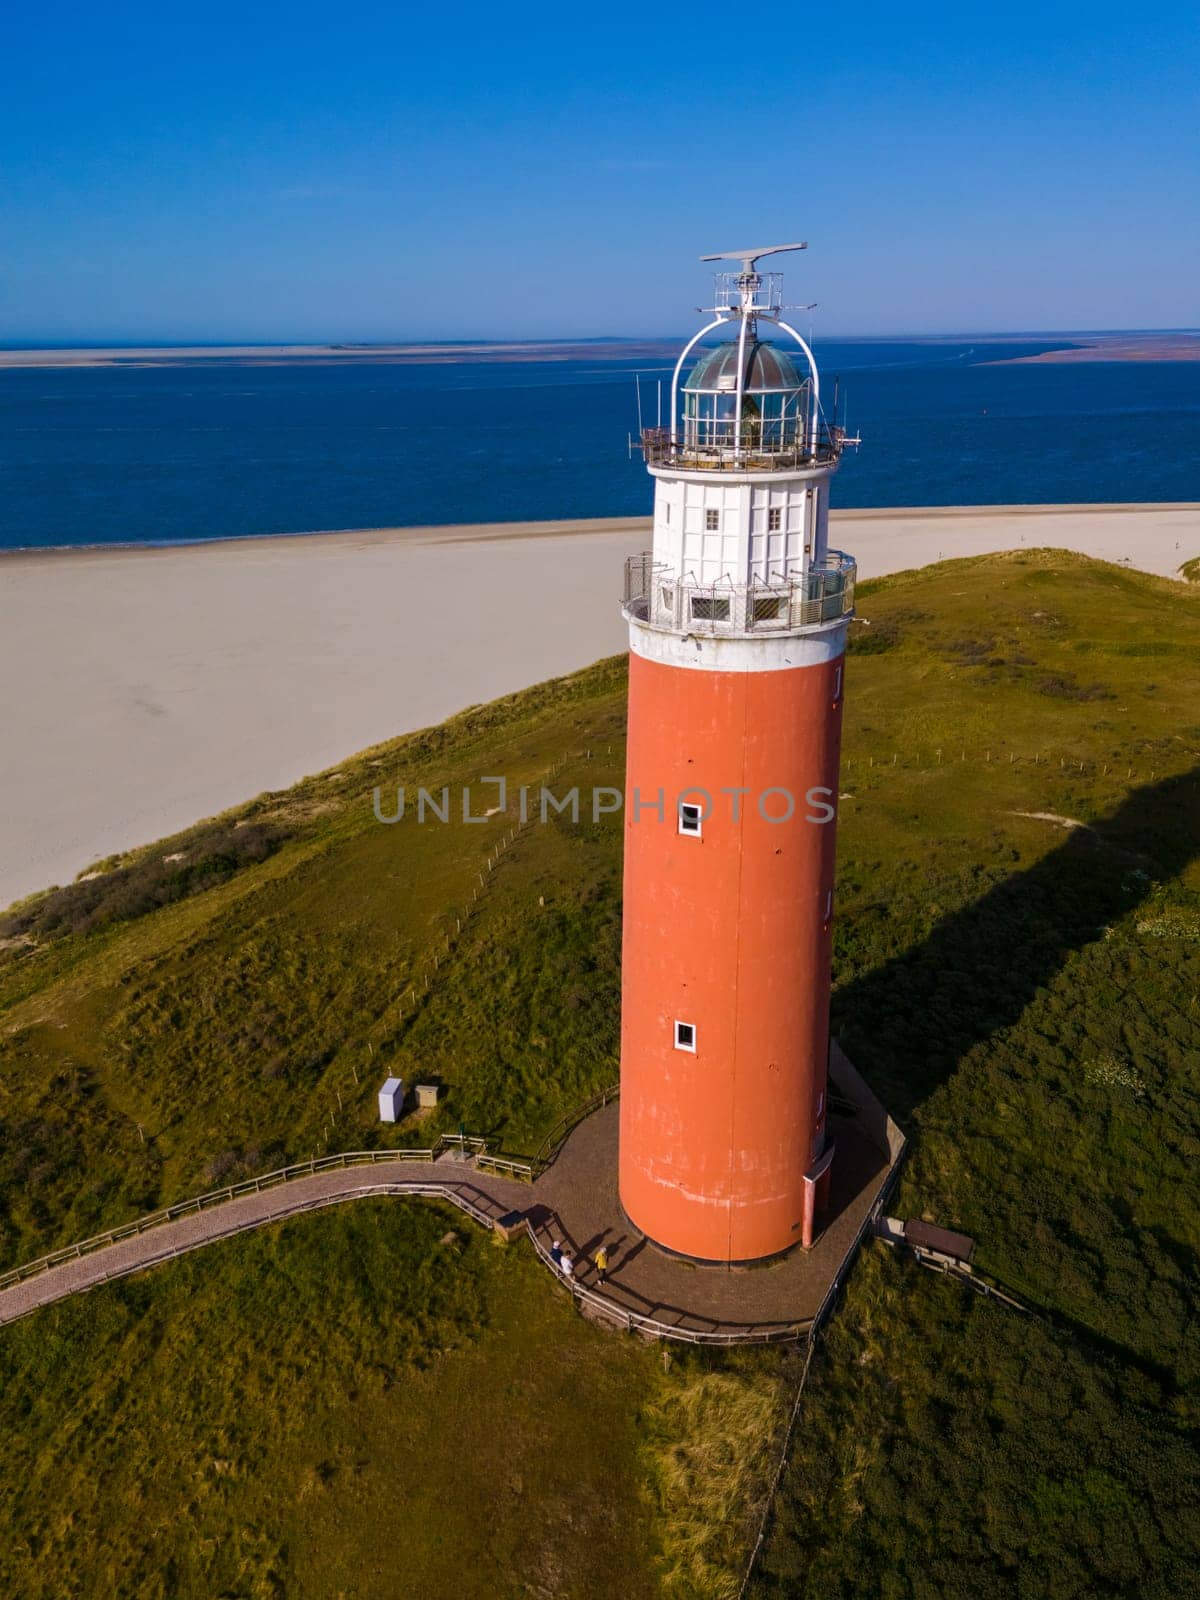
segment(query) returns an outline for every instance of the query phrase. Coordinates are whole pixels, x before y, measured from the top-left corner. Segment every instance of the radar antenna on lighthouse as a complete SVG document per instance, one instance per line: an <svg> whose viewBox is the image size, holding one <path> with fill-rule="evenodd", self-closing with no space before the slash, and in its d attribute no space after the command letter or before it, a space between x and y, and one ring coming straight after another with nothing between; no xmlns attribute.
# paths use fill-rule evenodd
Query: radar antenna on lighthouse
<svg viewBox="0 0 1200 1600"><path fill-rule="evenodd" d="M704 255L699 258L703 263L721 260L742 260L744 272L752 272L758 259L768 255L808 249L807 241Z"/></svg>

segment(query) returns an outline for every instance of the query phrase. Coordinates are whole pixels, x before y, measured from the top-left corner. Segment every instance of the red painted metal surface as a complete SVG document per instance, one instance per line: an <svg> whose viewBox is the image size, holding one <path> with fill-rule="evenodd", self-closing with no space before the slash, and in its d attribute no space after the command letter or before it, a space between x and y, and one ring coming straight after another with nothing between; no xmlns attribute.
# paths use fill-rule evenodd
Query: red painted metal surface
<svg viewBox="0 0 1200 1600"><path fill-rule="evenodd" d="M836 804L840 747L839 659L822 665L748 673L714 672L664 665L631 655L626 798L621 1093L620 1194L628 1218L655 1243L708 1262L749 1260L776 1254L803 1240L805 1175L823 1148L836 823L820 820ZM698 839L678 833L676 805L681 790L706 789L714 805ZM676 1021L695 1027L695 1054L674 1047ZM742 789L736 821L730 788ZM663 820L652 807L663 790Z"/></svg>

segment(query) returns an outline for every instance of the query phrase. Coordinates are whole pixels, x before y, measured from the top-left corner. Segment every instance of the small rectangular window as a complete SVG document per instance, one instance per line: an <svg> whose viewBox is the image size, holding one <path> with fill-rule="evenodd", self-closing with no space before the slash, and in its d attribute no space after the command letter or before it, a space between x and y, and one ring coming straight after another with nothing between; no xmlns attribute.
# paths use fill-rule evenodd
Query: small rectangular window
<svg viewBox="0 0 1200 1600"><path fill-rule="evenodd" d="M773 507L768 510L768 531L779 531L781 527L782 517L781 508Z"/></svg>
<svg viewBox="0 0 1200 1600"><path fill-rule="evenodd" d="M718 531L720 526L720 513L718 509L714 508L707 508L705 514L705 525L706 531Z"/></svg>
<svg viewBox="0 0 1200 1600"><path fill-rule="evenodd" d="M842 687L842 676L843 670L840 664L835 670L835 676L833 698L835 702L840 698Z"/></svg>
<svg viewBox="0 0 1200 1600"><path fill-rule="evenodd" d="M669 525L671 522L671 510L672 510L670 502L666 502L664 506L664 522Z"/></svg>
<svg viewBox="0 0 1200 1600"><path fill-rule="evenodd" d="M833 891L828 891L826 896L824 917L826 921L830 920L832 916L833 902Z"/></svg>
<svg viewBox="0 0 1200 1600"><path fill-rule="evenodd" d="M696 1030L693 1024L676 1020L674 1027L674 1036L675 1048L695 1053L696 1049Z"/></svg>
<svg viewBox="0 0 1200 1600"><path fill-rule="evenodd" d="M755 597L753 601L753 622L779 621L782 614L782 597L768 596L766 597Z"/></svg>
<svg viewBox="0 0 1200 1600"><path fill-rule="evenodd" d="M701 805L689 803L680 803L679 808L678 833L698 837L702 834L703 813Z"/></svg>
<svg viewBox="0 0 1200 1600"><path fill-rule="evenodd" d="M726 596L693 596L691 600L691 616L693 621L728 621L730 616L730 599Z"/></svg>

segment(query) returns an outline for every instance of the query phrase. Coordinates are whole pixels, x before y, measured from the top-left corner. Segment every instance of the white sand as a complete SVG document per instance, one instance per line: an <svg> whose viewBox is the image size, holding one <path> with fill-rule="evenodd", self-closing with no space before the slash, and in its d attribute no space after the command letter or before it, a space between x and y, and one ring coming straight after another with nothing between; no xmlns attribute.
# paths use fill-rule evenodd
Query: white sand
<svg viewBox="0 0 1200 1600"><path fill-rule="evenodd" d="M648 545L646 520L606 520L476 528L388 530L159 549L50 552L0 556L0 745L3 755L0 825L0 905L51 883L68 881L97 858L168 834L266 789L280 788L372 743L439 720L458 709L570 670L625 647L619 604L622 557ZM1200 506L849 512L836 517L835 543L855 554L865 577L946 559L1027 545L1065 547L1169 576L1200 551Z"/></svg>
<svg viewBox="0 0 1200 1600"><path fill-rule="evenodd" d="M1017 506L917 509L832 513L831 541L856 556L861 578L870 578L957 557L967 557L1026 546L1062 548L1104 560L1124 563L1166 577L1176 577L1181 564L1200 554L1200 504L1149 505Z"/></svg>

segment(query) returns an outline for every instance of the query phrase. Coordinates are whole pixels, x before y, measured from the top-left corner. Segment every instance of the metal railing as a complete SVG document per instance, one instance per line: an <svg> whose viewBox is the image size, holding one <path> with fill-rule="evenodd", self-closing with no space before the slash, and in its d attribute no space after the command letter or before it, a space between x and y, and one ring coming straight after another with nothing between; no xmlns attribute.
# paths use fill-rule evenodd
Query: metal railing
<svg viewBox="0 0 1200 1600"><path fill-rule="evenodd" d="M549 1250L527 1219L527 1232L537 1255L576 1300L590 1307L607 1321L628 1331L691 1344L721 1346L770 1343L795 1342L809 1331L809 1319L785 1324L715 1324L707 1328L696 1328L668 1322L625 1306L608 1295L589 1288L574 1278L566 1278L556 1264Z"/></svg>
<svg viewBox="0 0 1200 1600"><path fill-rule="evenodd" d="M230 1201L328 1171L406 1162L431 1165L440 1149L484 1142L447 1135L435 1148L341 1153L296 1164L173 1205L0 1274L0 1290L14 1287L59 1266L83 1258L171 1222L225 1205ZM439 1199L452 1203L486 1228L493 1228L503 1212L503 1203L468 1181L448 1174L444 1179L369 1183L359 1188L300 1197L265 1216L256 1213L234 1218L228 1226L170 1243L165 1248L105 1272L93 1283L77 1285L74 1292L139 1272L214 1242L295 1215L357 1198L393 1194ZM708 1327L693 1327L632 1308L575 1280L567 1284L529 1215L524 1218L525 1229L537 1255L574 1296L614 1325L656 1337L696 1344L725 1346L744 1343L775 1343L795 1340L807 1332L808 1320L782 1324L713 1323ZM39 1308L32 1303L0 1321L11 1322ZM528 1170L528 1164L493 1158L501 1167ZM611 1091L588 1103L594 1107L612 1099ZM572 1128L587 1110L581 1107L570 1122ZM680 1318L692 1315L680 1309Z"/></svg>
<svg viewBox="0 0 1200 1600"><path fill-rule="evenodd" d="M648 551L628 558L625 564L623 606L628 617L651 626L675 632L741 637L792 632L836 621L853 613L857 567L854 559L833 549L801 575L748 583L728 581L701 583L692 575L674 573Z"/></svg>
<svg viewBox="0 0 1200 1600"><path fill-rule="evenodd" d="M0 1290L13 1287L59 1266L92 1254L166 1224L293 1181L328 1171L410 1162L429 1165L447 1148L468 1151L476 1161L511 1176L532 1177L534 1168L548 1166L570 1131L585 1117L615 1099L619 1086L613 1086L564 1116L547 1137L533 1164L488 1155L485 1139L445 1134L433 1148L343 1152L298 1163L188 1199L0 1274ZM814 1317L782 1323L741 1324L708 1319L709 1326L693 1326L684 1321L669 1322L649 1310L643 1312L574 1279L564 1278L530 1215L524 1216L525 1228L536 1254L578 1301L614 1326L658 1338L698 1345L721 1346L794 1342L816 1332L838 1292L863 1236L874 1221L894 1183L900 1151ZM231 1226L180 1241L103 1274L100 1282L136 1273L212 1242L283 1218L363 1196L393 1194L441 1199L455 1205L484 1227L494 1227L503 1212L503 1201L449 1173L443 1180L387 1183L386 1179L356 1189L306 1196L265 1216L254 1214L233 1219ZM31 1305L1 1320L12 1321L38 1308ZM698 1317L678 1307L679 1319ZM671 1312L678 1308L660 1306L653 1310Z"/></svg>
<svg viewBox="0 0 1200 1600"><path fill-rule="evenodd" d="M443 1134L435 1147L343 1152L296 1163L168 1206L125 1224L47 1254L0 1274L0 1290L13 1286L64 1263L81 1258L155 1228L249 1195L326 1171L399 1162L433 1163L446 1149L462 1149L473 1156L476 1167L485 1166L501 1175L527 1180L533 1178L532 1164L488 1155L485 1139ZM406 1185L405 1192L418 1192Z"/></svg>
<svg viewBox="0 0 1200 1600"><path fill-rule="evenodd" d="M202 1235L174 1241L165 1248L125 1263L112 1270L105 1269L90 1282L75 1285L67 1294L80 1293L127 1276L131 1276L221 1240L228 1239L261 1226L355 1199L397 1195L436 1199L452 1204L485 1228L494 1227L498 1218L475 1201L467 1190L490 1199L484 1192L453 1178L440 1181L403 1183L385 1180L360 1186L353 1189L302 1197L264 1216L253 1215L237 1218L229 1225ZM42 1307L36 1300L11 1312L0 1307L0 1325L12 1324Z"/></svg>
<svg viewBox="0 0 1200 1600"><path fill-rule="evenodd" d="M843 429L822 424L814 434L783 420L743 419L739 429L732 419L687 419L681 436L673 437L671 429L661 427L642 429L640 444L647 466L665 466L683 470L740 472L798 470L837 463L847 440Z"/></svg>
<svg viewBox="0 0 1200 1600"><path fill-rule="evenodd" d="M779 271L756 273L747 282L740 271L714 271L715 308L748 312L774 316L782 309L782 291L783 273ZM744 293L749 293L749 303L744 298Z"/></svg>

